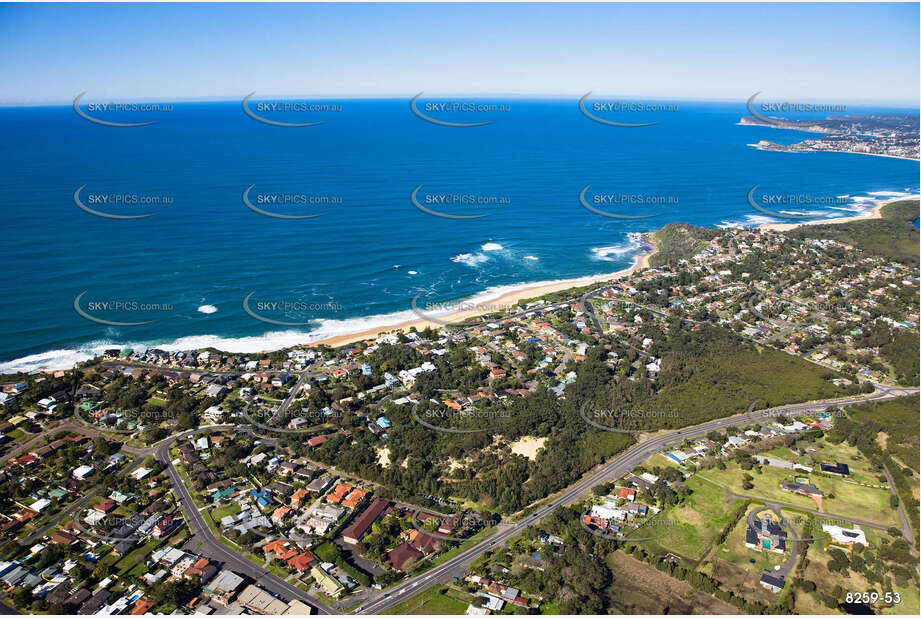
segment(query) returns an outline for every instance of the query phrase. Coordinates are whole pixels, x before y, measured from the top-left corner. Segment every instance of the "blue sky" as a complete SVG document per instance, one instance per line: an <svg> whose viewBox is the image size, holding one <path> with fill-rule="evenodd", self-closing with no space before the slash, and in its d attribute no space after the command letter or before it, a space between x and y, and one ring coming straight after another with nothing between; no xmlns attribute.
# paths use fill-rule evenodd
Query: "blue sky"
<svg viewBox="0 0 921 618"><path fill-rule="evenodd" d="M765 99L817 102L875 102L918 107L919 86L919 4L506 4L496 5L400 4L320 4L0 5L0 103L66 103L85 90L88 100L123 100L238 98L254 90L262 94L398 95L475 93L580 95L587 92L656 98L742 100L759 90Z"/></svg>

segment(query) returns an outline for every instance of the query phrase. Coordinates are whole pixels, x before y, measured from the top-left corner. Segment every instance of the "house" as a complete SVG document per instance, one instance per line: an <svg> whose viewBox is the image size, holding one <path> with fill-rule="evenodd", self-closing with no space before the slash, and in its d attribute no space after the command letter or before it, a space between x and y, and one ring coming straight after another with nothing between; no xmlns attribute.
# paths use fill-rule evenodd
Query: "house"
<svg viewBox="0 0 921 618"><path fill-rule="evenodd" d="M162 538L169 535L177 525L173 517L168 516L163 518L154 526L153 535L156 538Z"/></svg>
<svg viewBox="0 0 921 618"><path fill-rule="evenodd" d="M269 615L280 615L285 613L288 608L288 604L272 595L266 591L254 585L250 584L245 587L240 593L236 602L241 606L258 614Z"/></svg>
<svg viewBox="0 0 921 618"><path fill-rule="evenodd" d="M343 584L337 579L318 566L313 566L310 571L311 575L314 579L330 596L337 597L345 591Z"/></svg>
<svg viewBox="0 0 921 618"><path fill-rule="evenodd" d="M293 508L300 508L305 500L309 495L309 491L305 488L302 487L297 489L290 498L290 503Z"/></svg>
<svg viewBox="0 0 921 618"><path fill-rule="evenodd" d="M865 547L869 545L864 533L857 524L851 529L846 529L836 525L826 524L822 525L823 532L831 538L830 546L849 553L855 544L859 544Z"/></svg>
<svg viewBox="0 0 921 618"><path fill-rule="evenodd" d="M306 488L309 491L316 493L321 493L325 491L332 483L334 479L330 477L320 477L315 479L308 484Z"/></svg>
<svg viewBox="0 0 921 618"><path fill-rule="evenodd" d="M94 467L87 465L82 465L77 468L73 470L72 475L74 479L82 481L84 480L94 472Z"/></svg>
<svg viewBox="0 0 921 618"><path fill-rule="evenodd" d="M313 515L320 518L333 523L337 522L343 515L347 511L343 508L335 507L331 505L324 505L321 507L315 508L312 512Z"/></svg>
<svg viewBox="0 0 921 618"><path fill-rule="evenodd" d="M203 587L203 591L219 603L223 605L228 605L244 581L242 577L227 569L223 569L222 571Z"/></svg>
<svg viewBox="0 0 921 618"><path fill-rule="evenodd" d="M118 503L114 499L110 498L106 498L106 499L99 503L94 505L93 509L101 513L107 514L113 510L118 507Z"/></svg>
<svg viewBox="0 0 921 618"><path fill-rule="evenodd" d="M367 496L369 492L360 488L356 488L349 493L341 502L342 506L350 508L354 508Z"/></svg>
<svg viewBox="0 0 921 618"><path fill-rule="evenodd" d="M836 462L833 464L824 463L820 465L821 471L830 474L844 477L849 476L850 473L848 464Z"/></svg>
<svg viewBox="0 0 921 618"><path fill-rule="evenodd" d="M77 537L69 533L61 531L55 531L50 535L50 539L51 543L68 546L72 545L73 543L77 541Z"/></svg>
<svg viewBox="0 0 921 618"><path fill-rule="evenodd" d="M453 515L443 519L437 530L437 532L443 535L451 534L457 526L460 519L458 515Z"/></svg>
<svg viewBox="0 0 921 618"><path fill-rule="evenodd" d="M269 487L273 492L283 497L290 496L294 491L294 486L278 481L274 481Z"/></svg>
<svg viewBox="0 0 921 618"><path fill-rule="evenodd" d="M143 615L149 613L151 609L155 606L155 602L146 597L142 597L137 600L134 607L130 613L130 615Z"/></svg>
<svg viewBox="0 0 921 618"><path fill-rule="evenodd" d="M322 536L326 534L329 531L333 524L327 520L316 517L310 517L307 522L303 523L300 527L307 533Z"/></svg>
<svg viewBox="0 0 921 618"><path fill-rule="evenodd" d="M217 384L212 384L206 388L205 395L208 397L218 397L223 394L226 389L223 385Z"/></svg>
<svg viewBox="0 0 921 618"><path fill-rule="evenodd" d="M313 555L308 552L304 552L287 560L288 565L301 573L308 571L311 567L312 563L317 562Z"/></svg>
<svg viewBox="0 0 921 618"><path fill-rule="evenodd" d="M250 490L249 495L250 498L256 500L259 506L264 508L271 504L272 504L273 500L268 489L264 488L259 491L254 490Z"/></svg>
<svg viewBox="0 0 921 618"><path fill-rule="evenodd" d="M824 493L818 487L811 483L782 482L781 487L784 491L788 491L811 497L816 497L820 498L824 496Z"/></svg>
<svg viewBox="0 0 921 618"><path fill-rule="evenodd" d="M409 565L423 557L423 553L415 549L405 541L393 549L387 551L387 559L392 568L397 571L403 571Z"/></svg>
<svg viewBox="0 0 921 618"><path fill-rule="evenodd" d="M748 548L760 551L772 551L778 553L784 553L786 549L785 542L786 537L783 530L782 526L766 516L765 518L757 519L754 522L746 521L745 543Z"/></svg>
<svg viewBox="0 0 921 618"><path fill-rule="evenodd" d="M338 484L326 497L326 502L334 504L338 504L351 492L355 489L354 487L346 484Z"/></svg>
<svg viewBox="0 0 921 618"><path fill-rule="evenodd" d="M413 529L409 531L410 535L410 545L424 554L427 555L436 551L441 548L441 541L436 537L421 531Z"/></svg>
<svg viewBox="0 0 921 618"><path fill-rule="evenodd" d="M286 506L280 506L272 513L271 518L272 520L278 522L282 522L286 520L292 513L292 509Z"/></svg>
<svg viewBox="0 0 921 618"><path fill-rule="evenodd" d="M762 573L760 580L760 584L765 588L775 593L779 593L783 588L785 584L785 577L767 570Z"/></svg>
<svg viewBox="0 0 921 618"><path fill-rule="evenodd" d="M96 614L110 594L109 590L100 589L87 599L78 609L77 614L82 615L89 615Z"/></svg>
<svg viewBox="0 0 921 618"><path fill-rule="evenodd" d="M198 577L202 584L207 583L217 572L217 567L210 563L210 561L206 558L199 558L194 564L183 572L183 578L188 579L192 577Z"/></svg>
<svg viewBox="0 0 921 618"><path fill-rule="evenodd" d="M362 537L371 528L372 524L380 518L390 508L391 504L388 500L377 499L362 512L343 533L343 540L348 543L353 544L357 544Z"/></svg>
<svg viewBox="0 0 921 618"><path fill-rule="evenodd" d="M325 443L328 439L328 435L319 435L310 438L307 441L308 446L312 447L316 447L320 446Z"/></svg>
<svg viewBox="0 0 921 618"><path fill-rule="evenodd" d="M291 544L281 539L277 539L262 546L263 555L274 554L275 558L281 561L286 561L293 558L299 554L298 550L290 545Z"/></svg>

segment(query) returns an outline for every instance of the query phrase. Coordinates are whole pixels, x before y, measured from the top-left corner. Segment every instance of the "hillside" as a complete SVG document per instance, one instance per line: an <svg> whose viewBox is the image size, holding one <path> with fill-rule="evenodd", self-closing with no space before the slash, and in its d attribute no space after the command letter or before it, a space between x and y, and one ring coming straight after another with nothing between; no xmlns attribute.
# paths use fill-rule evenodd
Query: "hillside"
<svg viewBox="0 0 921 618"><path fill-rule="evenodd" d="M881 211L882 219L871 219L834 224L807 225L785 232L788 237L801 240L808 238L835 240L862 249L867 252L909 265L919 266L919 229L913 226L913 221L919 217L919 200L905 200L886 205Z"/></svg>
<svg viewBox="0 0 921 618"><path fill-rule="evenodd" d="M707 247L710 240L720 232L715 229L699 227L683 223L670 223L652 235L652 239L658 251L650 258L650 266L657 267L676 262L682 259L686 259L698 253Z"/></svg>

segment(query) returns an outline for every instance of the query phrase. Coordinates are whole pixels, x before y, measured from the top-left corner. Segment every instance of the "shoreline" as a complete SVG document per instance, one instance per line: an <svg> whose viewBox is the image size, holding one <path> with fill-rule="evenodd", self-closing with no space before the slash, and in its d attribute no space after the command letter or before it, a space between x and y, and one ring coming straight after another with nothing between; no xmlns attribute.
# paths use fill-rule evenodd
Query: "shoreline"
<svg viewBox="0 0 921 618"><path fill-rule="evenodd" d="M516 305L521 300L530 299L565 290L624 278L649 267L649 260L658 250L652 241L650 233L644 235L644 243L647 249L634 257L634 262L630 267L611 273L563 280L535 285L522 284L525 286L490 299L485 299L471 307L436 316L431 319L420 318L368 329L355 333L338 335L321 339L305 344L308 348L323 345L336 347L368 339L374 339L394 331L407 331L414 326L418 331L428 327L440 327L448 322L455 323Z"/></svg>
<svg viewBox="0 0 921 618"><path fill-rule="evenodd" d="M377 338L385 334L400 331L407 331L414 326L419 331L427 327L439 328L448 322L454 323L513 306L520 300L536 298L547 294L598 283L621 279L649 267L649 260L657 251L653 238L654 231L641 234L642 242L639 253L634 256L633 263L628 267L615 272L558 280L512 284L513 289L499 293L495 296L484 296L489 290L480 291L465 299L441 303L447 308L453 306L459 309L445 313L440 312L438 307L430 308L431 318L425 319L427 307L421 302L415 310L407 309L392 317L396 320L354 331L310 340L310 333L304 333L304 340L265 349L239 352L245 354L264 354L301 347L308 348L323 345L337 347L364 340ZM71 369L98 356L100 352L67 350L68 354L86 358L73 359L62 362L51 360L29 369L8 370L8 373L51 372ZM204 344L182 347L184 351L211 348L221 350L220 345ZM128 344L143 347L159 347L155 345L110 343L99 347L123 347ZM405 313L417 313L418 318L406 319ZM24 360L29 356L7 362L12 363ZM175 347L171 345L159 345L167 349Z"/></svg>
<svg viewBox="0 0 921 618"><path fill-rule="evenodd" d="M877 153L848 151L842 150L825 150L813 149L791 150L764 147L756 143L747 145L763 152L776 152L792 154L809 153L828 153L851 154L859 155L880 157L918 162L921 162L921 159L912 157Z"/></svg>
<svg viewBox="0 0 921 618"><path fill-rule="evenodd" d="M904 197L894 198L883 201L881 200L875 200L875 205L871 213L862 215L835 218L796 223L764 223L758 226L758 229L772 231L788 231L803 226L846 223L856 221L878 219L882 219L882 208L888 204L901 201L921 199L921 195L910 195Z"/></svg>
<svg viewBox="0 0 921 618"><path fill-rule="evenodd" d="M632 266L616 272L546 282L521 283L519 287L492 297L480 298L474 305L469 299L444 303L464 308L445 314L435 314L426 320L423 306L416 309L417 318L386 323L356 331L309 340L309 333L305 333L306 341L289 342L282 346L238 352L245 354L262 354L303 347L314 347L322 345L337 347L366 339L377 338L387 333L407 330L413 327L420 329L443 326L447 322L459 322L517 304L521 300L536 298L551 293L604 282L610 282L627 277L649 267L649 261L658 250L653 241L655 231L642 234L643 250L635 256ZM871 213L852 216L793 223L763 223L753 228L773 231L788 231L801 226L844 223L848 222L881 218L881 207L894 202L921 199L921 195L913 194L904 196L873 200L875 205ZM98 356L98 351L78 350L58 350L67 353L59 356L83 357L62 362L63 358L48 360L39 365L37 360L31 368L8 368L5 373L51 372L71 369ZM220 345L209 344L193 345L181 349L188 350L212 348L220 350ZM9 361L0 364L5 365L25 361L30 355ZM108 347L117 347L122 344L113 343ZM486 290L473 296L481 296ZM47 353L40 353L33 356L42 356ZM157 347L136 344L145 347Z"/></svg>

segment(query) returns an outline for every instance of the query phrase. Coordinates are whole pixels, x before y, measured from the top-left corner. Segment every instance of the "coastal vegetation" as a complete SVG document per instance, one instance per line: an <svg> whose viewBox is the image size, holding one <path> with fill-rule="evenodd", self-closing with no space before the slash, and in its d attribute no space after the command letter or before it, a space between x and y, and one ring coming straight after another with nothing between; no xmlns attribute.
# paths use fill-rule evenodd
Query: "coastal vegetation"
<svg viewBox="0 0 921 618"><path fill-rule="evenodd" d="M719 234L719 230L682 223L671 223L656 232L652 237L657 250L649 259L650 266L657 267L669 264L674 264L683 259L687 259L705 249L710 241Z"/></svg>
<svg viewBox="0 0 921 618"><path fill-rule="evenodd" d="M846 441L849 445L855 446L880 468L885 467L893 478L898 495L911 522L914 536L918 539L919 521L919 501L915 492L918 484L919 465L918 461L919 439L919 395L882 402L871 402L849 408L846 417L838 420L833 430L828 433L829 441L838 442Z"/></svg>
<svg viewBox="0 0 921 618"><path fill-rule="evenodd" d="M587 349L583 361L571 364L576 376L561 400L544 387L506 403L480 402L477 414L466 415L445 428L461 428L469 433L439 432L418 422L419 417L439 426L438 406L424 398L418 405L385 403L382 409L393 425L388 432L389 459L399 464L382 467L376 456L376 438L367 432L334 435L315 450L300 440L281 438L297 451L349 473L383 484L395 498L419 502L427 495L461 500L487 511L510 514L578 480L584 473L634 443L631 434L607 431L589 426L581 416L585 404L619 410L649 412L637 428L651 430L682 427L746 411L751 405L762 408L800 401L842 396L848 391L831 383L838 373L773 349L757 346L726 329L709 325L687 326L675 321L653 349L663 359L662 370L655 380L641 376L630 380L606 363L608 347L619 345L612 338ZM450 343L446 354L434 363L440 369L420 377L416 387L424 397L434 397L446 390L473 388L480 370L455 361L469 352ZM525 436L548 439L534 459L512 453L507 444ZM347 415L339 419L344 428L360 426L356 416ZM392 349L385 356L398 366L403 353Z"/></svg>
<svg viewBox="0 0 921 618"><path fill-rule="evenodd" d="M888 204L882 207L880 219L866 219L833 224L818 224L798 227L784 233L789 237L798 240L811 239L829 239L850 245L861 250L915 267L919 266L919 229L912 224L919 216L919 200L904 200Z"/></svg>

